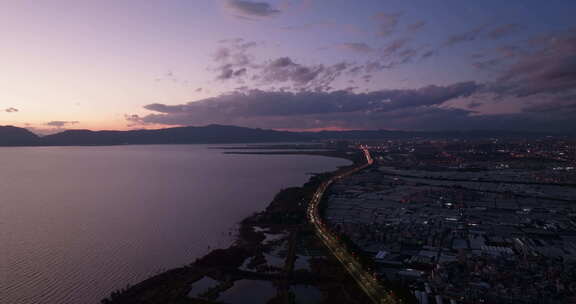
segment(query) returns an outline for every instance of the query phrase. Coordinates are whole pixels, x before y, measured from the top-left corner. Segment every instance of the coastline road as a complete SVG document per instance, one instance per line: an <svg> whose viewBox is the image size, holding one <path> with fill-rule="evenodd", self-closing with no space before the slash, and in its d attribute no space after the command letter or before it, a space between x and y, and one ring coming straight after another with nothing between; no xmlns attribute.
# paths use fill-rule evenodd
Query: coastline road
<svg viewBox="0 0 576 304"><path fill-rule="evenodd" d="M308 207L307 214L309 221L314 225L316 233L332 254L337 258L366 294L373 302L378 304L399 303L399 301L376 280L373 275L366 271L354 256L349 252L341 241L331 232L326 227L319 214L319 205L324 194L331 184L335 181L353 174L370 167L374 162L367 147L361 145L360 148L363 152L366 159L366 163L334 176L320 185L314 194L312 199Z"/></svg>

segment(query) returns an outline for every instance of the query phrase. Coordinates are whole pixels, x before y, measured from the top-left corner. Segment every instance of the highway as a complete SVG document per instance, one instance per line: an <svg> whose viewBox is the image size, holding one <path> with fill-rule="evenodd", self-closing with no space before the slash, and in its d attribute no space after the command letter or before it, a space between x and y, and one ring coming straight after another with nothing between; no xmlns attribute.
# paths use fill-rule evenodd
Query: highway
<svg viewBox="0 0 576 304"><path fill-rule="evenodd" d="M337 180L348 176L358 172L371 166L374 162L367 147L361 145L360 148L363 152L366 159L366 163L334 176L320 185L316 191L308 207L307 214L309 220L314 226L318 236L333 255L337 258L366 294L371 299L373 303L382 304L400 303L400 301L393 297L390 292L375 279L372 274L365 270L358 260L349 252L344 244L332 233L327 229L319 214L319 205L326 190Z"/></svg>

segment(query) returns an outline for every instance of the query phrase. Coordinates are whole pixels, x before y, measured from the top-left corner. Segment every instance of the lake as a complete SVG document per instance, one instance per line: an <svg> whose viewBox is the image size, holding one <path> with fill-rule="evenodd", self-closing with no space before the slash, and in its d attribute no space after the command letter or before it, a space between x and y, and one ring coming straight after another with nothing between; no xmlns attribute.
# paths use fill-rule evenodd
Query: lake
<svg viewBox="0 0 576 304"><path fill-rule="evenodd" d="M45 303L97 303L112 291L140 281L163 270L187 264L216 247L227 247L232 241L235 226L242 219L257 211L263 210L281 188L301 185L310 178L307 173L330 171L351 162L341 159L317 156L287 155L228 155L204 145L163 145L159 146L48 147L0 148L0 302L14 304Z"/></svg>

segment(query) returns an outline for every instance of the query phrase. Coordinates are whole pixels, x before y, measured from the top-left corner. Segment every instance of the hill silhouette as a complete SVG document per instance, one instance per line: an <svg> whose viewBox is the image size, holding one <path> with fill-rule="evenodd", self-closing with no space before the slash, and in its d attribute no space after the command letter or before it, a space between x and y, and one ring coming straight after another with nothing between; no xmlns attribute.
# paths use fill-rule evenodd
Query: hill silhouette
<svg viewBox="0 0 576 304"><path fill-rule="evenodd" d="M39 137L35 134L26 129L12 126L0 126L0 146L26 146L35 145L39 144Z"/></svg>
<svg viewBox="0 0 576 304"><path fill-rule="evenodd" d="M435 132L413 131L367 130L337 131L303 132L294 132L221 125L210 125L197 127L191 126L149 130L107 131L75 130L68 130L54 134L40 137L26 129L12 126L0 126L0 146L70 146L103 145L156 144L191 144L260 143L283 142L302 142L318 140L375 140L398 139L440 139L445 138L472 139L495 138L536 138L550 136L563 136L563 134L534 133L517 131L451 131Z"/></svg>

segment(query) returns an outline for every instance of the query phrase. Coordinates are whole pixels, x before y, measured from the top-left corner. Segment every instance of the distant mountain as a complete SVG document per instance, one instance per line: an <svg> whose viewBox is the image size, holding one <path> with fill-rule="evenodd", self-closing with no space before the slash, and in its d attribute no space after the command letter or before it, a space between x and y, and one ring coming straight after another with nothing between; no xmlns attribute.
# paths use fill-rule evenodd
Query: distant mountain
<svg viewBox="0 0 576 304"><path fill-rule="evenodd" d="M181 127L151 130L111 131L69 130L63 132L41 138L41 144L46 145L108 145L131 144L181 144L204 143L249 143L278 142L291 142L307 140L309 139L297 133L270 130L256 129L232 126L214 125L209 125L202 127Z"/></svg>
<svg viewBox="0 0 576 304"><path fill-rule="evenodd" d="M151 130L109 131L69 130L56 134L40 137L25 129L10 126L0 127L0 146L32 146L36 145L51 146L111 145L134 144L187 144L206 143L210 144L237 143L297 142L303 142L317 140L374 140L423 138L428 139L456 138L463 139L506 138L540 138L550 135L558 136L563 134L535 133L511 131L455 131L433 132L411 131L369 130L343 131L300 132L292 132L219 125L209 125L201 127L181 127Z"/></svg>
<svg viewBox="0 0 576 304"><path fill-rule="evenodd" d="M12 126L0 126L0 146L24 146L39 145L39 137L26 129Z"/></svg>

